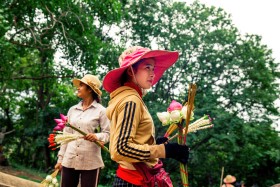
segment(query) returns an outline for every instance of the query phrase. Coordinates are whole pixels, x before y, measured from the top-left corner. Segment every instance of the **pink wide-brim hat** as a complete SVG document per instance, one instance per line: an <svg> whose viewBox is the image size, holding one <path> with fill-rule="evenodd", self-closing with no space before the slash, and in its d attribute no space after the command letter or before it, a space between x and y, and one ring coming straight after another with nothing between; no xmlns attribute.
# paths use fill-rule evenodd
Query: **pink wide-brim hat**
<svg viewBox="0 0 280 187"><path fill-rule="evenodd" d="M174 64L177 60L180 54L176 51L158 50L152 50L148 48L140 47L130 54L125 55L120 63L120 68L117 68L108 72L105 76L103 82L103 86L106 91L110 93L112 92L121 86L120 80L122 75L126 70L129 67L137 62L142 59L149 58L153 58L155 61L155 70L154 68L155 77L153 81L152 85L155 85L160 79L165 71Z"/></svg>

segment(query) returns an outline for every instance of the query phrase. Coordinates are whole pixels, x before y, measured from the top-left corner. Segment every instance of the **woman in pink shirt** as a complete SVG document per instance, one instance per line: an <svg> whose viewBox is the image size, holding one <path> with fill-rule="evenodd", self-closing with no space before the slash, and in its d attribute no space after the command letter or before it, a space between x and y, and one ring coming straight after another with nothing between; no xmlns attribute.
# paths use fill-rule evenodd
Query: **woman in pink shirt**
<svg viewBox="0 0 280 187"><path fill-rule="evenodd" d="M109 141L109 126L110 122L106 116L106 108L100 104L100 100L102 93L99 88L101 87L101 83L97 77L93 75L86 75L81 79L74 79L73 83L77 88L77 96L82 99L79 103L70 108L67 115L69 123L88 134L85 137L61 146L58 155L58 160L55 168L58 168L62 170L62 174L61 187L77 187L80 179L81 187L97 187L100 168L104 167L104 165L101 154L101 148L92 142L97 140L106 143ZM65 127L64 131L75 134L80 134L69 127ZM97 132L98 128L101 131Z"/></svg>

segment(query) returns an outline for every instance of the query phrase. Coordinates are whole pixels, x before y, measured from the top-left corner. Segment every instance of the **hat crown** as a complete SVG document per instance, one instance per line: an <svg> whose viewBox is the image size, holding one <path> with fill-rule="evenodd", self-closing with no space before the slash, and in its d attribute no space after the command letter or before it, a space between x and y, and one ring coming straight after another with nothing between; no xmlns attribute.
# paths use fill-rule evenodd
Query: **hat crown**
<svg viewBox="0 0 280 187"><path fill-rule="evenodd" d="M120 68L121 67L123 67L131 65L137 61L134 60L140 57L145 53L152 50L148 49L150 48L146 48L139 46L134 46L132 47L131 47L127 49L120 55L118 60Z"/></svg>
<svg viewBox="0 0 280 187"><path fill-rule="evenodd" d="M102 84L98 78L99 77L89 74L85 75L82 79L73 79L73 81L72 81L74 85L78 88L79 87L81 82L89 86L97 95L101 96L102 94L101 90L98 88L100 88Z"/></svg>
<svg viewBox="0 0 280 187"><path fill-rule="evenodd" d="M86 82L88 85L97 87L98 88L99 88L101 87L101 83L97 77L93 75L88 74L86 75L82 78L82 81Z"/></svg>
<svg viewBox="0 0 280 187"><path fill-rule="evenodd" d="M231 175L227 175L224 179L224 182L227 183L232 183L236 181L236 178L235 177Z"/></svg>

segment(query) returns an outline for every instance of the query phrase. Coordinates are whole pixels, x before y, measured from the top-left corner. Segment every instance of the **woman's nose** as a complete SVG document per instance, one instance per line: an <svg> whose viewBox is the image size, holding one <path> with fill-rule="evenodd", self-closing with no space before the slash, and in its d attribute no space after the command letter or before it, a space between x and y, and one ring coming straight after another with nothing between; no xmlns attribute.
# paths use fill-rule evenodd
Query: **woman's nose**
<svg viewBox="0 0 280 187"><path fill-rule="evenodd" d="M151 72L150 70L150 76L153 77L155 76L155 73L153 69Z"/></svg>

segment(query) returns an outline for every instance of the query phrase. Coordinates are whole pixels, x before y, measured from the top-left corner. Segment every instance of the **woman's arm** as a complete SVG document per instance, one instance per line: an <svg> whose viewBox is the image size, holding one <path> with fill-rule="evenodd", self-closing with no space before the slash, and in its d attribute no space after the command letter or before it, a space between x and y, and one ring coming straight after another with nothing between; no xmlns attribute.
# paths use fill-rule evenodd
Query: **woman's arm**
<svg viewBox="0 0 280 187"><path fill-rule="evenodd" d="M114 132L111 132L110 136L112 136L110 144L111 151L110 149L112 159L116 161L138 162L150 160L148 159L153 158L160 158L159 153L163 153L161 154L164 155L164 145L151 145L143 143L138 139L136 141L136 136L141 119L142 121L143 111L141 108L142 104L140 100L135 100L131 101L127 101L120 105L116 110L114 115L116 115L116 123L112 122L111 126L114 125ZM141 132L148 136L153 132ZM151 120L151 124L146 125L153 125Z"/></svg>
<svg viewBox="0 0 280 187"><path fill-rule="evenodd" d="M109 142L110 130L110 120L107 118L106 113L106 109L102 107L101 111L100 112L99 120L100 124L100 131L99 133L95 133L96 136L98 140L104 142L104 143L108 143Z"/></svg>

